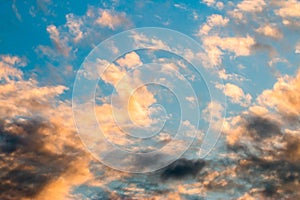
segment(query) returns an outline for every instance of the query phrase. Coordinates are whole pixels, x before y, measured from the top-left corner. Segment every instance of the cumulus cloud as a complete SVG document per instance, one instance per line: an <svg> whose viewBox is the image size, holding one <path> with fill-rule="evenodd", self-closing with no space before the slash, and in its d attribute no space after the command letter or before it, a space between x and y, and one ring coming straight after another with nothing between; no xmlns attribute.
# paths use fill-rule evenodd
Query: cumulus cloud
<svg viewBox="0 0 300 200"><path fill-rule="evenodd" d="M49 25L46 29L50 36L50 38L53 42L59 52L63 54L65 57L69 56L70 47L67 46L67 39L65 38L61 38L61 36L56 26L54 25Z"/></svg>
<svg viewBox="0 0 300 200"><path fill-rule="evenodd" d="M89 171L86 167L91 158L85 153L78 137L75 137L75 128L73 123L71 105L67 102L57 101L57 97L64 92L67 88L61 85L55 86L47 86L39 87L37 81L32 78L28 80L24 79L22 71L18 69L18 65L24 66L19 57L6 55L1 57L1 64L5 64L6 70L1 72L0 105L1 110L0 125L0 132L1 136L0 140L1 158L0 165L1 199L16 199L29 198L40 199L53 198L64 199L69 193L70 188L74 185L84 182L90 175ZM71 172L79 172L70 176L66 176ZM58 183L61 189L57 190ZM65 177L62 182L60 177ZM80 167L77 162L81 162ZM13 71L18 73L10 73Z"/></svg>
<svg viewBox="0 0 300 200"><path fill-rule="evenodd" d="M299 192L290 188L296 188L300 170L299 166L300 142L298 125L300 116L297 97L299 86L298 82L299 78L299 71L294 77L290 76L285 76L278 78L272 89L263 91L256 99L256 105L252 106L246 111L234 117L227 118L227 123L225 131L228 146L228 150L232 151L237 157L237 171L241 176L240 178L252 184L252 189L245 190L245 194L240 197L240 199L251 198L257 199L272 198L278 199L287 197L292 198L299 198ZM247 174L250 178L245 178L242 174Z"/></svg>
<svg viewBox="0 0 300 200"><path fill-rule="evenodd" d="M134 70L134 78L130 78L129 70L134 67L142 64L139 55L134 52L132 52L125 55L124 58L119 58L116 62L121 66L110 65L103 74L102 77L104 81L113 85L122 101L119 104L120 108L114 107L119 110L118 115L120 120L126 120L123 123L127 120L126 117L129 113L131 119L137 124L145 126L149 126L152 120L149 118L150 114L149 106L156 102L153 94L145 87L140 87L138 91L134 93L134 91L142 82L139 77L140 75L138 70ZM128 110L128 113L121 112L123 110ZM108 104L106 107L100 106L104 108L109 108ZM125 113L123 117L119 117L123 114L121 113ZM118 84L120 80L123 84ZM105 113L110 113L109 111Z"/></svg>
<svg viewBox="0 0 300 200"><path fill-rule="evenodd" d="M75 43L80 41L83 37L83 31L81 30L83 25L83 20L80 18L76 18L76 16L72 13L66 15L66 21L67 19L66 25L68 28L70 32L70 34L74 36L74 41Z"/></svg>
<svg viewBox="0 0 300 200"><path fill-rule="evenodd" d="M185 178L186 177L195 177L201 170L205 165L205 162L202 160L188 160L183 158L177 160L173 163L165 168L163 170L161 173L161 179L164 180L173 179L177 179L181 180Z"/></svg>
<svg viewBox="0 0 300 200"><path fill-rule="evenodd" d="M249 105L251 102L252 97L249 93L245 94L243 90L238 86L234 84L228 83L224 86L219 84L216 85L217 88L222 89L224 90L224 94L229 97L231 102L237 104L238 104L245 107Z"/></svg>
<svg viewBox="0 0 300 200"><path fill-rule="evenodd" d="M125 67L125 66L129 68L133 68L142 64L142 63L140 59L139 55L134 52L132 52L127 54L126 54L124 58L121 58L116 61L121 67Z"/></svg>
<svg viewBox="0 0 300 200"><path fill-rule="evenodd" d="M198 33L200 35L207 35L214 27L218 27L218 26L222 27L226 26L229 21L229 19L220 15L216 14L209 16L206 23L201 27Z"/></svg>
<svg viewBox="0 0 300 200"><path fill-rule="evenodd" d="M248 0L244 0L237 4L236 8L227 12L237 21L246 23L247 21L246 17L248 13L249 14L253 14L258 13L263 11L267 4L266 3L264 0L258 0L254 1Z"/></svg>
<svg viewBox="0 0 300 200"><path fill-rule="evenodd" d="M227 73L225 69L220 69L218 72L219 79L220 78L224 80L229 80L233 81L242 82L248 79L245 78L245 77L239 74L233 73Z"/></svg>
<svg viewBox="0 0 300 200"><path fill-rule="evenodd" d="M299 1L295 0L289 0L287 1L281 1L278 3L280 7L279 9L275 11L275 13L283 18L287 18L291 17L295 18L300 17L300 5Z"/></svg>
<svg viewBox="0 0 300 200"><path fill-rule="evenodd" d="M269 25L264 25L260 27L255 31L265 36L270 37L276 39L280 39L284 36L283 35L279 29L273 26Z"/></svg>
<svg viewBox="0 0 300 200"><path fill-rule="evenodd" d="M109 10L102 10L100 16L96 19L96 23L102 26L109 27L109 28L114 30L116 28L120 26L125 26L129 24L130 23L127 18L125 13L124 12L120 13L115 13Z"/></svg>
<svg viewBox="0 0 300 200"><path fill-rule="evenodd" d="M66 23L61 25L56 25L50 24L46 29L49 34L52 41L56 49L55 51L51 47L43 45L39 45L36 52L50 58L52 60L59 60L60 62L64 59L64 63L66 58L70 61L75 59L75 55L78 47L87 46L93 46L98 44L100 40L103 40L106 36L102 35L105 33L112 32L118 29L130 28L132 24L126 13L120 12L89 6L85 14L79 16L72 13L65 14ZM110 29L103 31L104 28ZM61 58L61 54L64 57L64 58Z"/></svg>
<svg viewBox="0 0 300 200"><path fill-rule="evenodd" d="M296 45L295 49L295 53L298 54L300 54L300 43L299 41Z"/></svg>
<svg viewBox="0 0 300 200"><path fill-rule="evenodd" d="M0 79L2 79L8 82L12 79L21 79L23 75L22 71L17 68L11 66L13 66L18 65L16 66L21 66L24 64L21 64L21 60L19 57L13 56L3 55L1 56L0 65Z"/></svg>
<svg viewBox="0 0 300 200"><path fill-rule="evenodd" d="M0 195L1 199L20 199L25 198L46 199L42 196L39 198L40 193L43 193L51 183L67 172L77 159L78 155L83 154L76 147L68 146L67 145L63 147L62 152L54 151L50 148L48 143L55 142L47 134L59 135L59 129L52 127L53 125L46 120L40 119L23 119L19 118L8 122L3 119L1 121L0 130L1 138L0 142L1 156L0 167L1 173L0 178L1 182L0 187L2 191ZM58 190L50 192L55 195L53 197L59 198ZM68 194L68 189L63 192Z"/></svg>
<svg viewBox="0 0 300 200"><path fill-rule="evenodd" d="M222 63L222 59L223 51L228 51L234 53L235 56L247 56L251 54L251 50L253 46L254 44L255 46L255 40L251 36L241 37L222 37L224 38L217 36L207 36L202 38L203 43L204 47L209 59L207 62L214 66L219 65Z"/></svg>
<svg viewBox="0 0 300 200"><path fill-rule="evenodd" d="M224 5L224 3L220 1L212 0L202 0L202 2L206 4L206 5L210 7L214 7L214 6L219 9L221 9L219 10L223 9Z"/></svg>
<svg viewBox="0 0 300 200"><path fill-rule="evenodd" d="M299 94L300 84L300 71L298 71L295 77L287 76L287 75L279 78L277 82L274 84L273 89L267 90L264 91L258 98L258 103L263 106L268 107L269 109L273 108L279 113L287 119L292 120L290 119L296 118L299 116L300 112L300 98Z"/></svg>
<svg viewBox="0 0 300 200"><path fill-rule="evenodd" d="M237 5L237 8L242 11L247 12L260 12L262 11L264 6L266 6L266 4L264 0L258 0L254 1L250 0L243 0L242 2Z"/></svg>

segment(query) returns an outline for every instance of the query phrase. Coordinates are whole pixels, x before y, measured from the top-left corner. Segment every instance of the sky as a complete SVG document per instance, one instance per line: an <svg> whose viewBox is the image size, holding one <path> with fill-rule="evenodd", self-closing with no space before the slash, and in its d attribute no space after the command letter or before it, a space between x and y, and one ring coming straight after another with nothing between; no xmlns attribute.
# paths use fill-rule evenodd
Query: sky
<svg viewBox="0 0 300 200"><path fill-rule="evenodd" d="M300 2L296 0L244 0L238 1L206 0L184 1L120 1L56 1L52 0L18 1L0 0L0 200L19 200L78 199L86 200L109 199L206 199L210 200L221 199L247 200L266 199L300 199L300 194L300 35Z"/></svg>

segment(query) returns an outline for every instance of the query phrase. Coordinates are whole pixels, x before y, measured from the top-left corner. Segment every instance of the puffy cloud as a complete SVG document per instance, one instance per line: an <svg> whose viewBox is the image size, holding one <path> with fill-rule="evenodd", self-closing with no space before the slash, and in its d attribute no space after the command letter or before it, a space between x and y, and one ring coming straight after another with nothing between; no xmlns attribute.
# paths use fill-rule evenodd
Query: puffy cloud
<svg viewBox="0 0 300 200"><path fill-rule="evenodd" d="M283 18L296 17L294 18L300 17L300 2L296 0L289 0L287 1L281 1L278 3L280 7L279 9L275 11L275 13Z"/></svg>
<svg viewBox="0 0 300 200"><path fill-rule="evenodd" d="M251 107L246 111L234 117L227 118L225 133L229 150L237 156L236 161L236 171L239 178L248 182L252 185L239 199L259 199L272 198L276 199L285 198L299 198L300 195L298 191L290 188L298 188L297 184L300 170L299 165L300 161L299 157L300 153L300 140L298 127L300 114L299 112L297 96L299 87L299 71L294 77L288 76L280 77L271 89L263 91L257 98L256 105ZM245 178L245 174L250 178Z"/></svg>
<svg viewBox="0 0 300 200"><path fill-rule="evenodd" d="M74 41L75 43L79 41L83 38L83 34L84 34L82 30L81 31L81 26L83 26L83 22L82 19L78 18L75 17L74 14L71 13L66 15L66 21L67 19L66 25L68 28L70 32L70 34L74 36Z"/></svg>
<svg viewBox="0 0 300 200"><path fill-rule="evenodd" d="M218 72L219 79L220 78L224 80L229 80L241 82L246 80L247 79L243 76L238 74L232 73L227 73L225 69L220 69Z"/></svg>
<svg viewBox="0 0 300 200"><path fill-rule="evenodd" d="M134 52L132 52L127 54L126 54L124 58L121 58L116 61L121 67L125 67L125 66L129 68L133 68L142 64L142 63L140 59L139 55Z"/></svg>
<svg viewBox="0 0 300 200"><path fill-rule="evenodd" d="M255 40L251 36L241 37L222 37L224 38L217 36L207 36L202 38L203 43L204 47L209 59L208 62L215 66L216 65L220 65L222 61L222 56L223 54L222 50L225 51L233 52L236 56L246 56L250 55L253 45L255 45Z"/></svg>
<svg viewBox="0 0 300 200"><path fill-rule="evenodd" d="M140 79L139 69L135 70L133 78L129 77L131 75L127 71L125 67L129 68L129 69L142 64L142 63L139 57L134 51L130 53L126 54L124 58L121 58L116 61L120 66L117 66L113 64L108 67L101 77L104 81L113 85L117 93L120 98L119 106L122 107L117 109L119 109L118 119L125 120L123 123L128 120L126 116L129 114L131 120L140 125L147 126L151 124L152 120L149 118L151 110L149 110L149 106L156 102L153 94L145 87L141 87L137 88L142 82ZM123 109L128 110L128 113L121 112ZM120 80L123 84L118 84ZM116 110L118 106L115 106ZM124 113L124 116L121 114Z"/></svg>
<svg viewBox="0 0 300 200"><path fill-rule="evenodd" d="M238 21L243 22L247 22L247 20L245 17L248 13L252 14L260 12L262 12L267 4L266 3L264 0L258 0L254 1L250 0L244 0L238 4L237 5L235 9L228 12L230 15Z"/></svg>
<svg viewBox="0 0 300 200"><path fill-rule="evenodd" d="M92 47L96 45L102 40L108 36L103 34L109 34L117 29L127 28L133 25L124 12L120 12L89 6L85 14L79 16L72 13L66 14L66 23L58 26L52 25L47 26L47 30L54 45L57 50L53 50L52 47L41 45L38 46L36 52L42 56L46 56L52 60L56 60L64 64L71 61L76 59L76 55L78 47L88 46ZM112 48L112 51L117 51L116 49ZM109 30L104 30L107 26Z"/></svg>
<svg viewBox="0 0 300 200"><path fill-rule="evenodd" d="M154 38L150 38L142 34L140 34L133 32L132 34L132 38L133 38L135 43L135 47L138 48L142 49L143 48L149 48L149 45L151 45L151 48L156 49L160 49L169 50L170 48L165 42L159 39Z"/></svg>
<svg viewBox="0 0 300 200"><path fill-rule="evenodd" d="M300 54L300 43L299 41L296 45L295 49L295 53L298 54Z"/></svg>
<svg viewBox="0 0 300 200"><path fill-rule="evenodd" d="M205 165L205 162L202 160L188 160L183 158L177 160L173 163L165 168L161 173L161 178L162 180L175 179L182 179L190 176L195 177L199 172Z"/></svg>
<svg viewBox="0 0 300 200"><path fill-rule="evenodd" d="M203 3L207 4L209 6L213 6L211 5L215 4L216 0L203 0Z"/></svg>
<svg viewBox="0 0 300 200"><path fill-rule="evenodd" d="M300 77L300 71L298 71L295 77L288 76L280 77L271 90L265 90L258 98L258 103L263 106L265 106L271 109L272 108L274 109L287 119L297 118L299 116L300 112Z"/></svg>
<svg viewBox="0 0 300 200"><path fill-rule="evenodd" d="M222 26L226 26L229 21L229 19L220 15L216 14L209 16L206 23L201 27L198 33L200 35L207 35L210 31L212 29L217 26L224 27Z"/></svg>
<svg viewBox="0 0 300 200"><path fill-rule="evenodd" d="M224 121L223 117L223 113L225 109L224 105L221 104L221 102L213 101L212 100L202 112L202 118L206 121L210 123L210 128L214 131L221 131L223 126ZM198 151L201 152L201 151L202 150Z"/></svg>
<svg viewBox="0 0 300 200"><path fill-rule="evenodd" d="M53 42L56 47L60 53L62 53L65 57L69 56L69 52L71 49L71 48L67 46L67 39L61 38L60 34L56 26L54 25L49 25L47 28L47 32L49 33L50 37L50 38Z"/></svg>
<svg viewBox="0 0 300 200"><path fill-rule="evenodd" d="M77 146L70 146L65 140L62 148L58 148L61 139L63 139L60 135L62 133L59 127L63 124L54 124L47 120L41 119L31 119L33 118L23 119L21 118L8 121L1 119L1 124L0 128L1 136L0 146L1 152L3 158L0 162L0 166L1 174L0 178L1 182L0 187L2 191L0 195L1 199L21 199L23 198L46 199L50 197L63 199L67 196L72 185L79 184L88 178L89 172L85 165L87 162L83 159L79 160L78 157L83 156L84 152ZM65 177L65 174L70 174L70 177ZM62 182L61 184L57 185L58 182ZM82 170L84 166L86 171ZM77 163L81 163L79 167Z"/></svg>
<svg viewBox="0 0 300 200"><path fill-rule="evenodd" d="M202 0L202 2L206 4L206 5L211 7L215 6L219 9L221 9L219 10L223 9L224 5L224 3L220 1L212 0Z"/></svg>
<svg viewBox="0 0 300 200"><path fill-rule="evenodd" d="M23 198L34 199L56 198L65 199L69 194L71 187L81 183L91 176L87 167L89 162L92 158L83 151L83 147L79 139L76 135L70 102L58 101L57 96L63 93L67 88L61 85L55 86L47 86L39 87L37 81L33 79L25 80L21 71L17 69L18 65L24 66L18 57L10 56L1 56L1 64L5 63L7 70L3 71L1 76L0 101L1 114L0 121L0 132L1 136L0 141L1 157L3 158L0 162L0 174L1 199L19 199ZM19 73L10 73L14 70Z"/></svg>
<svg viewBox="0 0 300 200"><path fill-rule="evenodd" d="M100 16L96 19L96 23L101 25L102 26L108 27L113 30L121 26L125 26L129 24L129 22L126 17L126 15L124 12L120 13L115 13L111 11L107 10L102 10L101 12L101 16Z"/></svg>
<svg viewBox="0 0 300 200"><path fill-rule="evenodd" d="M216 119L217 120L222 119L222 112L224 108L223 107L221 104L221 103L215 101L214 103L213 101L209 103L205 110L203 110L203 112L204 116L203 116L206 121L209 121L210 120L210 116L209 118L210 115L212 119Z"/></svg>
<svg viewBox="0 0 300 200"><path fill-rule="evenodd" d="M280 39L284 36L283 35L279 29L271 25L264 25L260 27L255 31L265 36L270 37L276 39Z"/></svg>
<svg viewBox="0 0 300 200"><path fill-rule="evenodd" d="M15 78L20 80L21 79L23 75L22 71L17 68L13 67L15 65L20 65L21 60L19 57L13 56L3 55L2 57L1 55L0 66L0 79L2 79L6 81L6 82L10 81L10 80Z"/></svg>
<svg viewBox="0 0 300 200"><path fill-rule="evenodd" d="M35 198L47 185L51 181L62 174L68 168L69 163L73 161L73 157L49 151L45 147L45 143L47 139L47 136L41 134L49 129L52 134L56 134L47 123L37 120L18 120L5 123L5 121L1 121L1 137L0 146L2 157L0 164L1 168L1 177L0 175L1 182L0 186L1 190L1 199L12 199L31 198Z"/></svg>
<svg viewBox="0 0 300 200"><path fill-rule="evenodd" d="M196 101L196 100L193 96L189 96L185 98L185 99L194 105Z"/></svg>
<svg viewBox="0 0 300 200"><path fill-rule="evenodd" d="M248 94L245 94L243 90L238 86L230 83L228 83L224 86L219 84L216 85L217 88L222 89L224 90L224 94L229 97L231 102L234 103L238 104L245 107L249 105L251 102L252 97L251 96L248 92Z"/></svg>
<svg viewBox="0 0 300 200"><path fill-rule="evenodd" d="M240 11L249 12L260 12L262 11L264 6L266 6L266 4L264 0L258 0L254 1L250 0L243 0L242 2L237 5L237 7Z"/></svg>

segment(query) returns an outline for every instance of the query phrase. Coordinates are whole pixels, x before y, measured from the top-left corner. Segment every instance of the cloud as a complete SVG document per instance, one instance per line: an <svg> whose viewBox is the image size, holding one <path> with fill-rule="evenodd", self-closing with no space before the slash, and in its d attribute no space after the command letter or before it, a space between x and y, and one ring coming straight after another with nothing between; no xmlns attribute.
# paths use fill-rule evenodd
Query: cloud
<svg viewBox="0 0 300 200"><path fill-rule="evenodd" d="M136 67L142 64L141 60L140 59L139 55L134 52L130 52L132 53L127 53L124 58L120 58L116 61L121 67L125 67L125 66L129 68L129 69L132 68Z"/></svg>
<svg viewBox="0 0 300 200"><path fill-rule="evenodd" d="M79 139L76 135L70 102L66 101L58 101L57 97L64 92L67 88L61 85L39 87L37 81L32 78L25 80L22 71L17 67L25 65L19 57L6 55L1 57L0 63L6 67L7 70L1 72L0 105L1 114L0 121L0 148L1 152L0 169L0 174L1 199L14 199L29 198L40 199L53 198L64 199L74 185L82 183L91 176L87 167L91 157L83 152L83 147ZM13 71L18 73L11 73Z"/></svg>
<svg viewBox="0 0 300 200"><path fill-rule="evenodd" d="M245 0L243 1L237 5L237 7L240 11L249 12L260 12L262 11L264 6L266 6L266 4L264 0L258 0L254 1L250 0Z"/></svg>
<svg viewBox="0 0 300 200"><path fill-rule="evenodd" d="M244 0L237 4L236 8L230 11L228 11L229 15L239 22L247 23L247 20L245 16L247 16L247 14L256 14L262 12L266 6L267 5L265 1L263 0L258 0L254 1L250 0Z"/></svg>
<svg viewBox="0 0 300 200"><path fill-rule="evenodd" d="M66 39L62 38L61 37L59 32L56 26L54 25L50 25L46 27L48 28L46 29L50 36L50 38L56 47L58 51L64 55L66 57L68 57L70 52L71 48L67 46L67 42Z"/></svg>
<svg viewBox="0 0 300 200"><path fill-rule="evenodd" d="M101 16L100 16L96 19L96 23L102 26L107 27L108 27L113 30L117 28L118 27L123 26L125 26L131 23L127 20L126 15L124 12L119 13L115 13L109 10L101 10Z"/></svg>
<svg viewBox="0 0 300 200"><path fill-rule="evenodd" d="M275 11L275 13L283 18L290 18L288 17L296 18L300 17L300 3L296 0L290 0L286 1L280 1L279 4L280 8L279 9Z"/></svg>
<svg viewBox="0 0 300 200"><path fill-rule="evenodd" d="M206 22L200 29L198 33L200 35L206 35L215 27L223 27L227 25L229 21L229 19L220 15L216 14L214 14L208 17Z"/></svg>
<svg viewBox="0 0 300 200"><path fill-rule="evenodd" d="M229 152L235 155L234 159L236 163L237 178L247 182L252 186L246 189L244 195L239 199L263 199L267 198L280 199L288 197L295 199L299 198L300 194L295 188L297 188L297 180L299 180L300 166L299 168L300 158L300 141L298 124L299 124L298 102L297 97L299 86L298 82L299 78L299 71L294 77L290 76L285 76L278 78L272 89L265 90L256 98L256 105L250 107L248 111L245 111L236 116L227 118L227 124L224 130Z"/></svg>
<svg viewBox="0 0 300 200"><path fill-rule="evenodd" d="M179 180L183 179L187 177L195 177L201 170L205 165L205 162L202 160L189 160L182 158L175 161L175 162L163 169L160 176L162 180L175 179L179 179Z"/></svg>
<svg viewBox="0 0 300 200"><path fill-rule="evenodd" d="M134 52L130 53L126 54L124 58L121 58L116 61L120 66L117 66L113 64L108 67L105 71L101 77L106 82L112 85L115 89L118 95L119 99L118 106L112 105L112 107L106 105L101 106L97 109L101 114L101 107L106 110L107 108L114 109L118 109L118 119L120 123L129 123L128 120L132 120L136 124L143 126L149 126L152 122L149 116L151 116L151 109L149 109L150 105L156 102L153 94L145 87L147 86L136 88L142 84L142 80L140 78L140 71L137 69L132 72L134 74L131 74L130 69L134 67L142 64L139 56ZM131 119L128 119L127 115L129 115ZM100 64L105 63L103 60ZM106 118L102 120L107 121ZM113 113L111 112L104 112L107 113ZM99 117L103 118L100 114ZM103 65L98 67L104 67ZM121 81L121 84L118 82ZM110 119L114 119L113 117Z"/></svg>
<svg viewBox="0 0 300 200"><path fill-rule="evenodd" d="M298 54L300 54L300 43L299 41L296 45L295 49L295 53Z"/></svg>
<svg viewBox="0 0 300 200"><path fill-rule="evenodd" d="M287 76L279 77L276 83L274 84L273 89L269 90L265 90L257 99L259 104L268 108L273 108L279 113L286 119L290 120L294 118L296 119L300 114L300 90L300 71L298 71L295 77Z"/></svg>
<svg viewBox="0 0 300 200"><path fill-rule="evenodd" d="M224 4L224 3L220 1L212 0L202 0L203 3L210 7L216 6L217 8L221 10L222 8L223 10Z"/></svg>
<svg viewBox="0 0 300 200"><path fill-rule="evenodd" d="M207 4L209 6L213 6L211 5L215 4L216 0L203 0L203 3Z"/></svg>
<svg viewBox="0 0 300 200"><path fill-rule="evenodd" d="M50 38L54 45L57 50L53 50L52 47L41 45L37 46L37 53L64 64L67 62L68 66L71 61L76 60L77 49L82 48L88 46L93 47L99 43L99 41L103 40L108 37L106 36L111 34L118 29L125 29L131 27L132 23L125 13L116 11L99 8L92 6L88 6L87 12L82 15L76 15L73 13L69 13L65 15L66 23L59 25L49 25L46 29L50 36Z"/></svg>
<svg viewBox="0 0 300 200"><path fill-rule="evenodd" d="M235 56L247 56L251 54L251 50L253 46L254 44L255 46L255 40L251 36L241 37L224 37L222 38L218 36L207 36L202 38L204 48L207 54L209 59L208 62L212 64L213 66L220 65L222 62L222 58L223 52L221 51L228 51L234 53Z"/></svg>
<svg viewBox="0 0 300 200"><path fill-rule="evenodd" d="M258 32L258 33L263 35L269 37L276 39L280 39L284 36L283 35L279 29L273 26L269 25L263 25L257 29L256 28L256 32Z"/></svg>
<svg viewBox="0 0 300 200"><path fill-rule="evenodd" d="M12 79L16 79L20 80L22 78L23 74L24 73L20 70L12 66L20 66L21 62L21 60L19 57L6 55L2 55L1 57L0 64L0 79L4 80L7 82L8 82Z"/></svg>
<svg viewBox="0 0 300 200"><path fill-rule="evenodd" d="M238 86L230 83L228 83L224 85L226 86L220 85L222 84L217 84L216 87L220 89L224 90L224 94L229 97L231 102L237 104L238 104L244 107L248 106L251 102L252 97L249 93L245 94L243 90Z"/></svg>
<svg viewBox="0 0 300 200"><path fill-rule="evenodd" d="M72 13L66 15L66 21L67 19L66 25L68 28L70 32L70 34L74 36L74 42L76 43L80 41L83 37L84 34L81 28L84 24L83 25L83 20L79 18L76 18L74 14Z"/></svg>
<svg viewBox="0 0 300 200"><path fill-rule="evenodd" d="M224 80L229 80L233 81L242 82L246 80L247 79L243 76L239 74L231 73L227 73L225 69L220 69L218 72L219 79L220 78Z"/></svg>
<svg viewBox="0 0 300 200"><path fill-rule="evenodd" d="M8 122L1 120L0 125L0 130L1 138L0 143L1 157L3 158L0 162L1 170L0 181L1 179L0 188L2 192L0 195L1 199L10 199L33 198L37 196L48 184L66 171L75 157L50 151L46 148L47 136L42 133L48 131L52 134L57 134L56 130L52 128L49 122L38 119L33 119L25 120L19 119L21 120L15 120ZM73 152L77 149L70 148Z"/></svg>

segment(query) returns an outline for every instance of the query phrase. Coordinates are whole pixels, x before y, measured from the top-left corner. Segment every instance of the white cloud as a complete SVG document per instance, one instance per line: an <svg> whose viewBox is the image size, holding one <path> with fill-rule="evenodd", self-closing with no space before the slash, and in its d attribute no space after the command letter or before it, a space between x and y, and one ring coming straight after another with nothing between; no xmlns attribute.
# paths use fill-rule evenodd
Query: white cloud
<svg viewBox="0 0 300 200"><path fill-rule="evenodd" d="M263 91L263 92L257 99L259 105L270 108L270 109L274 109L283 116L285 116L289 118L296 117L300 115L300 72L299 70L297 74L295 77L287 76L288 75L278 78L277 82L274 84L273 89Z"/></svg>
<svg viewBox="0 0 300 200"><path fill-rule="evenodd" d="M295 49L295 53L298 54L300 54L300 43L299 41L296 45Z"/></svg>
<svg viewBox="0 0 300 200"><path fill-rule="evenodd" d="M203 0L203 4L204 3L209 6L211 6L215 4L216 0Z"/></svg>
<svg viewBox="0 0 300 200"><path fill-rule="evenodd" d="M82 19L78 18L75 17L74 14L71 13L66 15L66 21L67 19L66 25L68 28L70 32L70 34L74 36L74 41L75 43L79 41L83 38L83 32L81 30L81 26L83 26L83 24Z"/></svg>
<svg viewBox="0 0 300 200"><path fill-rule="evenodd" d="M217 26L224 27L222 26L226 26L229 21L229 19L220 15L216 14L214 14L208 17L206 22L200 29L198 34L201 35L207 35L211 29L212 29Z"/></svg>
<svg viewBox="0 0 300 200"><path fill-rule="evenodd" d="M257 32L265 36L270 37L276 39L281 39L283 36L282 32L277 28L275 26L269 25L263 25L257 29L256 28L256 32Z"/></svg>
<svg viewBox="0 0 300 200"><path fill-rule="evenodd" d="M238 104L244 107L247 107L251 102L252 97L251 96L248 92L248 94L245 94L243 90L238 86L230 83L228 83L224 86L220 84L218 84L215 86L219 89L220 89L224 90L224 94L229 97L230 101L233 103Z"/></svg>
<svg viewBox="0 0 300 200"><path fill-rule="evenodd" d="M186 100L193 104L197 101L196 100L195 97L191 96L189 96L185 98Z"/></svg>
<svg viewBox="0 0 300 200"><path fill-rule="evenodd" d="M234 10L228 12L232 17L239 21L246 23L248 21L246 20L245 19L245 15L248 13L255 13L262 12L267 4L266 3L264 0L244 0L238 4Z"/></svg>
<svg viewBox="0 0 300 200"><path fill-rule="evenodd" d="M117 28L118 27L126 25L125 26L129 23L129 22L126 17L126 14L123 12L119 13L115 13L111 11L107 10L102 10L101 12L101 16L96 19L96 23L101 25L102 26L108 27L113 30Z"/></svg>
<svg viewBox="0 0 300 200"><path fill-rule="evenodd" d="M16 56L0 55L0 80L2 83L0 86L0 120L4 120L8 125L18 119L25 123L31 123L31 120L42 119L46 124L39 127L38 123L33 121L33 128L30 132L29 136L26 136L26 130L17 124L10 125L11 129L16 126L19 136L26 141L26 137L34 137L28 141L33 140L37 137L41 141L35 141L35 143L40 145L42 157L51 155L51 161L59 163L57 160L66 159L66 165L62 165L64 169L60 169L58 174L56 169L52 169L51 166L58 167L51 164L48 170L49 175L36 174L38 177L43 175L43 181L39 180L32 180L33 184L45 184L45 186L37 190L38 193L35 199L46 199L53 198L66 199L72 187L80 184L93 176L89 170L89 161L93 160L89 155L84 153L82 144L79 139L75 134L76 130L74 124L71 104L67 101L60 101L56 98L68 89L64 85L50 86L39 86L38 82L32 78L25 80L22 71L17 67L25 65L22 59ZM39 157L34 157L34 152L30 152L30 156L21 153L11 157L8 159L13 159L14 166L8 166L7 170L13 170L19 167L27 171L33 176L37 173L44 173L45 166L39 166L49 159L49 157L39 161ZM31 142L27 144L23 144L25 148L31 146ZM71 152L65 151L66 147L73 150ZM32 162L23 162L30 158ZM52 172L57 173L52 179ZM35 134L34 132L35 128L39 128ZM15 174L8 180L13 180ZM56 31L52 29L54 36ZM39 148L33 148L39 152Z"/></svg>
<svg viewBox="0 0 300 200"><path fill-rule="evenodd" d="M202 0L203 3L210 7L212 7L216 6L217 8L221 10L222 8L223 10L224 4L224 3L220 1L212 0Z"/></svg>
<svg viewBox="0 0 300 200"><path fill-rule="evenodd" d="M296 0L289 0L285 1L280 1L279 3L280 7L279 9L275 11L275 13L283 18L287 18L292 17L296 18L300 17L300 2Z"/></svg>
<svg viewBox="0 0 300 200"><path fill-rule="evenodd" d="M243 37L224 37L222 38L218 36L207 36L202 38L203 44L209 60L208 61L212 66L220 65L222 61L222 57L223 53L222 50L225 51L233 52L236 56L246 56L250 55L252 46L255 44L255 39L249 36Z"/></svg>
<svg viewBox="0 0 300 200"><path fill-rule="evenodd" d="M50 37L50 38L53 42L60 53L61 52L65 57L69 56L69 51L70 53L71 48L67 46L67 39L61 38L60 34L56 26L54 25L49 25L47 28L47 32L49 33Z"/></svg>
<svg viewBox="0 0 300 200"><path fill-rule="evenodd" d="M266 5L265 1L263 0L245 0L243 1L237 5L237 7L240 11L249 12L261 12Z"/></svg>
<svg viewBox="0 0 300 200"><path fill-rule="evenodd" d="M127 53L124 58L121 58L116 61L121 67L125 67L125 66L129 68L133 68L138 66L142 64L141 60L140 59L139 55L134 52L130 52L132 53Z"/></svg>
<svg viewBox="0 0 300 200"><path fill-rule="evenodd" d="M241 82L246 80L247 79L243 76L238 74L232 73L227 73L225 69L220 69L218 72L219 79L220 78L224 80L228 80L237 81Z"/></svg>
<svg viewBox="0 0 300 200"><path fill-rule="evenodd" d="M3 55L1 56L0 65L0 80L2 79L6 81L7 82L11 81L13 79L18 79L18 80L22 79L23 73L22 71L13 66L17 65L18 66L23 66L26 64L21 61L21 58L20 58L16 56Z"/></svg>

